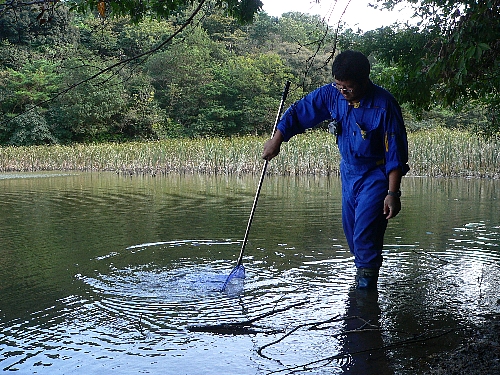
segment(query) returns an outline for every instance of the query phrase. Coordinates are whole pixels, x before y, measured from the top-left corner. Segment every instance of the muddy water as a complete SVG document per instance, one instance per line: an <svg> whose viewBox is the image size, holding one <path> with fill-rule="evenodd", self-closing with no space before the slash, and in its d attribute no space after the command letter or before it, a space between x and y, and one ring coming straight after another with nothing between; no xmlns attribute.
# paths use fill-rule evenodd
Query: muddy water
<svg viewBox="0 0 500 375"><path fill-rule="evenodd" d="M340 225L340 184L337 178L267 178L264 183L244 256L246 280L233 282L225 292L219 291L238 256L257 184L256 177L184 176L152 177L124 177L113 174L36 173L28 174L0 174L0 369L21 374L267 374L424 374L426 359L453 348L467 334L466 330L500 308L500 252L499 181L487 180L405 178L403 185L403 212L389 223L384 252L385 259L377 292L363 293L353 290L354 268Z"/></svg>

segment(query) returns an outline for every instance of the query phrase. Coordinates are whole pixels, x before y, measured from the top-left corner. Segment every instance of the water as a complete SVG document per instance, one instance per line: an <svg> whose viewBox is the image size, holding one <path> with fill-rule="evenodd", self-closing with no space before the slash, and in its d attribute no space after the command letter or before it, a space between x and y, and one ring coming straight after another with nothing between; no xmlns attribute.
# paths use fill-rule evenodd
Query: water
<svg viewBox="0 0 500 375"><path fill-rule="evenodd" d="M21 374L289 374L425 374L427 359L454 348L473 325L500 311L500 225L498 196L500 181L484 180L405 178L403 185L403 212L389 223L378 292L358 292L352 289L355 270L343 236L340 220L340 182L335 178L265 178L243 261L246 271L245 281L234 280L224 293L219 290L236 263L256 188L257 177L189 176L146 177L124 177L109 173L34 173L26 174L0 174L0 369Z"/></svg>

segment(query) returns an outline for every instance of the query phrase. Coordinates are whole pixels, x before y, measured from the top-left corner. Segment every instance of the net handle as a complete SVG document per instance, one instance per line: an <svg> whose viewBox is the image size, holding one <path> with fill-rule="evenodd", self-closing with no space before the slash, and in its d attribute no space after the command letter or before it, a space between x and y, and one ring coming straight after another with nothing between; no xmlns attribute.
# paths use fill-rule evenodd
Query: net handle
<svg viewBox="0 0 500 375"><path fill-rule="evenodd" d="M263 165L257 190L254 199L251 211L247 225L237 264L237 267L241 265L244 253L245 248L248 241L249 234L257 204L263 182L269 161L267 159ZM276 117L272 132L271 138L273 137L276 131L277 125L280 119L288 93L290 86L290 81L287 81L284 88L281 98L280 105Z"/></svg>

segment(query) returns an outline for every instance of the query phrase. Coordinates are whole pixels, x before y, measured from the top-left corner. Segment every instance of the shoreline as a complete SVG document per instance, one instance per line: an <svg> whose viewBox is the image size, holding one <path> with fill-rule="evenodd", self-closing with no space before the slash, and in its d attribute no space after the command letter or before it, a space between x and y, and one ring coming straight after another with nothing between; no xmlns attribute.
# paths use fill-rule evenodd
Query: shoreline
<svg viewBox="0 0 500 375"><path fill-rule="evenodd" d="M486 317L484 322L470 329L470 336L464 338L459 346L453 351L441 353L425 360L429 370L424 374L429 375L471 375L500 374L500 314L498 313Z"/></svg>

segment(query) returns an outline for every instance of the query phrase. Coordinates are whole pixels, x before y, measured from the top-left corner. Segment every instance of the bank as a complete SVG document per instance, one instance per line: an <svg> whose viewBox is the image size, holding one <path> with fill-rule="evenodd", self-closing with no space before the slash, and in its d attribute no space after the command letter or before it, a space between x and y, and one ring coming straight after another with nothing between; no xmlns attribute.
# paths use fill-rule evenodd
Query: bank
<svg viewBox="0 0 500 375"><path fill-rule="evenodd" d="M426 359L427 365L430 369L427 374L432 375L495 375L500 374L500 314L492 314L486 317L485 322L476 327L469 328L467 333L469 334L457 348L451 352L446 352L440 353Z"/></svg>

